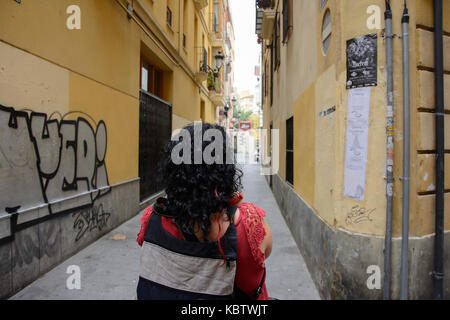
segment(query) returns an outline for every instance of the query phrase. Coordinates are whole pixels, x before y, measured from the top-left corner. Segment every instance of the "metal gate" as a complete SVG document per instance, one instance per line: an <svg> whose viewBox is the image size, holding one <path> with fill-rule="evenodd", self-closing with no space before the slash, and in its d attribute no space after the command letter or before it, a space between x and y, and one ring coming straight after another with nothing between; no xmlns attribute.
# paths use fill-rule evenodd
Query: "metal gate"
<svg viewBox="0 0 450 320"><path fill-rule="evenodd" d="M140 200L142 201L151 196L163 190L166 186L162 178L162 162L164 155L164 147L171 137L172 125L172 106L167 102L143 90L140 91L139 148L139 166L140 188Z"/></svg>

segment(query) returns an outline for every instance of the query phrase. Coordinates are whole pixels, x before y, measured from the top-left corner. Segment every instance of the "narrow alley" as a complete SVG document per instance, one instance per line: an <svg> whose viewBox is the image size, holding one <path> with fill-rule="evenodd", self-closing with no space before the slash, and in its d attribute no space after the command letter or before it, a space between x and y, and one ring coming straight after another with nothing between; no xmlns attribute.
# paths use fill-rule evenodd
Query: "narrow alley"
<svg viewBox="0 0 450 320"><path fill-rule="evenodd" d="M47 1L0 0L0 300L117 300L141 300L148 293L151 299L191 296L202 299L232 296L234 285L263 300L322 300L439 300L450 298L450 0L105 0ZM273 248L264 270L259 246L266 255L270 249L270 237L262 237L261 218L245 218L241 231L238 264L233 227L220 244L180 242L153 228L142 251L136 240L143 212L166 192L171 203L158 202L161 215L177 221L163 220L176 238L183 238L182 232L198 226L196 238L214 239L228 222L215 213L229 201L236 203L242 199L263 209L273 234ZM229 164L233 157L244 172L242 195L237 190L235 167ZM219 251L229 268L217 268ZM261 165L270 175L261 175Z"/></svg>
<svg viewBox="0 0 450 320"><path fill-rule="evenodd" d="M140 214L115 229L62 263L10 298L14 300L27 299L51 299L73 299L128 300L136 298L136 287L139 270L140 248L135 241L142 212ZM266 211L266 218L271 228L273 235L273 252L266 262L267 270L267 287L270 296L282 300L316 300L320 298L302 257L285 222L272 193L263 176L259 175L259 165L244 165L243 187L244 201L252 202ZM69 266L79 266L81 273L81 288L69 290L66 285L67 280L71 275L67 273Z"/></svg>

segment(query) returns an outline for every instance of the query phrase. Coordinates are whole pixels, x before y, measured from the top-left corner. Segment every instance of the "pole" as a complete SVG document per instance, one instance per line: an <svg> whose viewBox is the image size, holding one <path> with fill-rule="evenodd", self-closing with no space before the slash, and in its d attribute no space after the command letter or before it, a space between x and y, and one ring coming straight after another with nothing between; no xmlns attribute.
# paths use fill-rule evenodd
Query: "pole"
<svg viewBox="0 0 450 320"><path fill-rule="evenodd" d="M443 44L443 13L442 15L443 4L442 0L434 0L434 18L435 28L434 32L435 54L435 95L436 107L435 111L436 131L436 188L435 215L435 232L434 255L433 286L433 298L437 300L442 300L444 295L444 287L443 283L444 271L444 173L444 105L444 101Z"/></svg>
<svg viewBox="0 0 450 320"><path fill-rule="evenodd" d="M404 10L402 20L402 36L403 58L403 137L404 135L403 144L403 190L402 223L402 236L401 259L401 273L400 300L408 300L408 251L409 229L409 202L410 186L409 182L410 178L410 81L409 58L409 18L406 0L405 1Z"/></svg>
<svg viewBox="0 0 450 320"><path fill-rule="evenodd" d="M387 124L386 128L387 140L386 150L387 148L386 161L386 197L387 201L386 212L386 230L385 237L384 260L384 275L383 298L385 301L390 299L391 262L391 250L392 228L392 214L393 192L393 186L394 144L393 140L394 136L394 108L393 85L393 45L392 22L392 13L389 1L386 0L385 22L386 26L386 39L387 89Z"/></svg>

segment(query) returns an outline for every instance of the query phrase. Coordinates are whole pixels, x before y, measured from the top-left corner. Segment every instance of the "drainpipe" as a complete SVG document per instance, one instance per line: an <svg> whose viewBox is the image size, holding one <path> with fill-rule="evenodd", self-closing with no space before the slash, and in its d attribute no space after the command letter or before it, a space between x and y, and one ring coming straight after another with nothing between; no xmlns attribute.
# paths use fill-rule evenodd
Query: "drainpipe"
<svg viewBox="0 0 450 320"><path fill-rule="evenodd" d="M181 8L181 0L179 0L178 3L178 19L178 46L177 51L180 56L181 40L181 34L182 36L181 29L181 13L182 15ZM183 25L184 23L184 14L183 16ZM183 11L186 10L183 6ZM183 28L183 34L185 30Z"/></svg>
<svg viewBox="0 0 450 320"><path fill-rule="evenodd" d="M386 128L387 140L386 150L387 148L386 163L386 197L387 201L386 212L386 230L385 237L384 260L384 275L383 298L385 301L390 299L391 262L391 250L392 228L392 214L393 192L393 188L394 142L394 108L393 85L393 45L392 22L392 13L389 0L386 0L385 22L386 28L386 62L387 66L386 70L387 76L387 124Z"/></svg>
<svg viewBox="0 0 450 320"><path fill-rule="evenodd" d="M434 0L434 21L435 65L435 100L436 108L435 112L436 130L436 187L435 216L435 232L434 255L433 286L433 298L437 300L442 300L444 293L443 279L444 275L444 261L443 257L444 253L444 173L444 99L443 46L443 13L442 15L443 4L442 0Z"/></svg>
<svg viewBox="0 0 450 320"><path fill-rule="evenodd" d="M400 300L408 300L408 251L409 229L409 225L410 175L410 96L409 43L409 18L407 6L407 0L404 0L404 9L402 19L402 36L403 58L403 138L403 151L403 196L402 219L402 236L401 259L401 271L400 275L401 279L400 294Z"/></svg>

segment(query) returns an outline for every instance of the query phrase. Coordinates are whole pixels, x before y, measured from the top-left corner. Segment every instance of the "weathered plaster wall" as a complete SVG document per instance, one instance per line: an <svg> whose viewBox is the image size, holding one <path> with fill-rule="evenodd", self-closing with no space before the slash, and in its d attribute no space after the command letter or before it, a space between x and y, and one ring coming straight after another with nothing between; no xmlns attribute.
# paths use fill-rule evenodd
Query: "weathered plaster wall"
<svg viewBox="0 0 450 320"><path fill-rule="evenodd" d="M365 283L367 266L371 264L382 266L386 214L385 175L386 153L386 74L385 44L383 37L385 1L340 0L328 1L322 10L318 1L294 0L292 36L287 44L282 44L280 68L274 72L274 100L271 108L269 95L263 100L264 128L268 128L272 121L274 129L280 129L280 169L277 176L272 177L275 192L291 229L324 296L329 297L380 297L381 292L368 292ZM434 101L433 0L413 0L408 2L410 18L411 122L410 265L410 298L430 298L434 224L434 178L435 174ZM378 34L378 85L371 88L367 166L364 201L357 201L343 196L348 94L346 87L346 40L371 33ZM400 38L396 37L393 44L394 64L394 97L395 103L394 154L393 263L394 274L392 281L393 298L398 297L399 238L401 234L403 150L402 47ZM294 114L294 188L285 183L285 121ZM450 70L450 25L446 18L450 16L450 4L444 1L444 23L445 107L448 114L450 82L447 74ZM324 13L329 9L331 13L332 39L328 54L323 54L321 29ZM381 10L381 29L371 31L367 26L369 5L377 5ZM401 35L402 1L391 1L393 14L393 33ZM446 174L449 170L450 130L449 115L446 113ZM445 209L450 205L450 180L446 178ZM266 77L270 77L270 50L265 50L263 65L269 62ZM334 107L334 111L325 117L319 113ZM450 231L450 218L445 216L445 229ZM293 52L303 52L299 59L292 59ZM282 1L277 1L279 16L282 11ZM317 234L310 232L312 227Z"/></svg>
<svg viewBox="0 0 450 320"><path fill-rule="evenodd" d="M135 215L139 209L139 180L137 176L137 128L128 124L137 122L137 100L127 95L4 43L0 41L0 71L0 185L0 297L7 297L16 292L111 229Z"/></svg>
<svg viewBox="0 0 450 320"><path fill-rule="evenodd" d="M286 221L303 256L317 288L323 299L382 299L382 290L368 289L367 281L370 276L367 272L367 268L372 265L380 267L382 280L384 276L383 261L384 237L350 232L340 228L334 229L326 223L305 200L278 176L273 175L273 191ZM433 269L433 255L434 237L429 235L424 237L411 237L409 244L409 299L432 299L432 282L431 273ZM391 299L399 299L401 238L393 238L392 243ZM444 253L445 274L450 273L450 254L448 250ZM444 280L445 294L445 299L450 299L450 280L447 276ZM445 246L450 245L450 232L445 233Z"/></svg>

